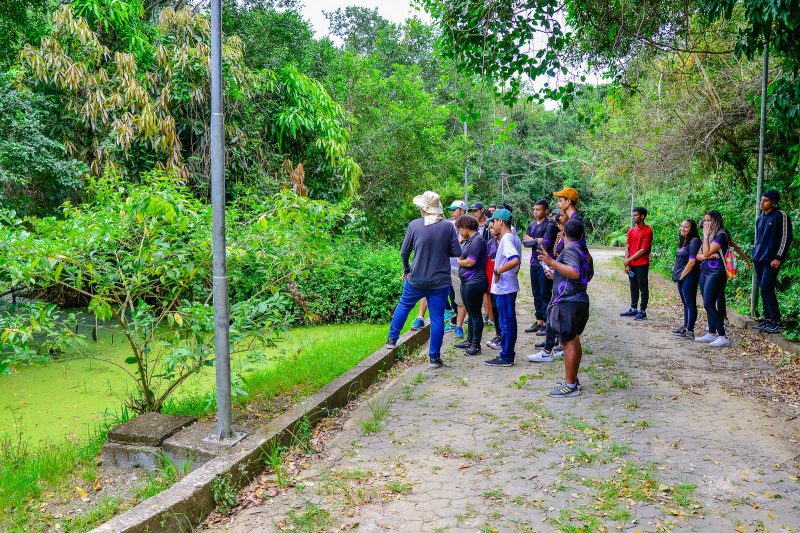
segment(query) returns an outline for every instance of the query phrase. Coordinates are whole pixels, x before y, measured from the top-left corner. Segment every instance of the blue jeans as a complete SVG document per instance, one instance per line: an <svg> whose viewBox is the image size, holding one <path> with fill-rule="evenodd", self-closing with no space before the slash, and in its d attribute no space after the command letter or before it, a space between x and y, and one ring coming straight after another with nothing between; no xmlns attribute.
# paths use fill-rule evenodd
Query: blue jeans
<svg viewBox="0 0 800 533"><path fill-rule="evenodd" d="M393 315L389 332L389 339L394 340L398 339L409 314L420 299L427 297L428 309L431 322L430 329L430 335L429 354L431 359L439 359L444 333L444 310L450 287L446 286L438 289L419 289L406 281L403 286L403 292Z"/></svg>
<svg viewBox="0 0 800 533"><path fill-rule="evenodd" d="M507 361L514 361L515 355L515 346L517 338L517 323L515 306L517 294L516 292L499 296L494 294L499 314L498 320L501 325L502 334L501 337L501 349L499 355L500 358Z"/></svg>
<svg viewBox="0 0 800 533"><path fill-rule="evenodd" d="M535 313L536 320L546 320L546 312L552 296L553 281L545 276L544 270L538 261L530 265L530 272L532 294L534 299Z"/></svg>
<svg viewBox="0 0 800 533"><path fill-rule="evenodd" d="M781 317L776 292L777 277L779 270L770 266L769 262L755 262L754 268L759 285L763 304L763 315L765 319L775 322L780 322Z"/></svg>
<svg viewBox="0 0 800 533"><path fill-rule="evenodd" d="M696 301L699 278L699 272L695 271L688 275L682 280L678 282L678 289L684 309L684 321L683 325L690 331L694 331L697 317L697 305Z"/></svg>

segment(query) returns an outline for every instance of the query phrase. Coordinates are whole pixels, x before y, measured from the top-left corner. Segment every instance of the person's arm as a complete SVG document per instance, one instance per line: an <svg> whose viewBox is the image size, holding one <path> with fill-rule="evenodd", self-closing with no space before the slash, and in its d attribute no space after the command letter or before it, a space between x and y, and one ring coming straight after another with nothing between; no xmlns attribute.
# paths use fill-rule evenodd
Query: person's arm
<svg viewBox="0 0 800 533"><path fill-rule="evenodd" d="M521 264L521 257L511 241L511 238L501 238L497 255L501 254L508 258L505 264L499 267L496 267L494 272L495 278L499 278L499 275L508 271L512 270Z"/></svg>
<svg viewBox="0 0 800 533"><path fill-rule="evenodd" d="M697 255L697 260L707 260L719 252L721 248L720 244L712 240L712 237L708 236L704 236L702 247L702 252Z"/></svg>
<svg viewBox="0 0 800 533"><path fill-rule="evenodd" d="M739 257L745 261L752 270L753 265L749 258L742 250L733 240L733 239L729 237L729 245L732 247Z"/></svg>
<svg viewBox="0 0 800 533"><path fill-rule="evenodd" d="M524 247L530 248L536 245L538 241L533 235L533 231L535 226L533 220L528 226L523 237L522 243Z"/></svg>
<svg viewBox="0 0 800 533"><path fill-rule="evenodd" d="M458 257L462 255L462 249L459 243L459 237L455 227L451 225L449 249L448 253L449 257Z"/></svg>
<svg viewBox="0 0 800 533"><path fill-rule="evenodd" d="M401 255L403 267L403 282L411 271L410 265L409 261L411 253L413 249L413 237L410 225L406 232L406 234L403 243L401 247Z"/></svg>
<svg viewBox="0 0 800 533"><path fill-rule="evenodd" d="M793 231L791 218L784 211L779 211L778 221L779 235L780 235L778 248L776 256L771 262L771 266L774 268L779 268L785 260L788 255L789 248L793 240Z"/></svg>
<svg viewBox="0 0 800 533"><path fill-rule="evenodd" d="M560 274L569 279L580 279L580 272L572 266L560 262L554 259L544 252L540 252L539 256L539 260L545 263L549 267L555 271L559 272Z"/></svg>
<svg viewBox="0 0 800 533"><path fill-rule="evenodd" d="M624 260L624 267L626 272L630 272L630 261L629 257L630 253L631 237L631 231L629 230L626 237L625 255Z"/></svg>
<svg viewBox="0 0 800 533"><path fill-rule="evenodd" d="M687 263L680 276L679 280L682 280L691 273L695 266L697 262L697 254L699 250L700 246L699 241L692 240L688 245L689 259Z"/></svg>

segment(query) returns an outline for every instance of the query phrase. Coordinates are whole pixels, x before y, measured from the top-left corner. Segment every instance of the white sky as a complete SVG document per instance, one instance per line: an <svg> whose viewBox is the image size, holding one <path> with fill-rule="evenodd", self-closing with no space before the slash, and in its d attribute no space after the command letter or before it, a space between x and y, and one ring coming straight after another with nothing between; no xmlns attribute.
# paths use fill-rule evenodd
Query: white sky
<svg viewBox="0 0 800 533"><path fill-rule="evenodd" d="M302 11L305 17L309 19L315 31L317 39L328 35L328 22L322 11L334 11L338 8L342 8L355 5L370 8L378 8L379 14L385 18L397 23L401 23L415 15L429 22L430 19L426 13L415 10L407 1L401 0L390 1L386 0L381 1L377 0L305 0Z"/></svg>

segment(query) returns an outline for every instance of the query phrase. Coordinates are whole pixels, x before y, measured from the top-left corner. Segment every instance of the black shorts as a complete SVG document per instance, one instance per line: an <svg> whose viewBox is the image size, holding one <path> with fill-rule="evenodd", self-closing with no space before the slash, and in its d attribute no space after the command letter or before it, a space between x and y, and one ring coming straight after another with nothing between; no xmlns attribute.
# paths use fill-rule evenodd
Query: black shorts
<svg viewBox="0 0 800 533"><path fill-rule="evenodd" d="M557 332L561 342L567 342L572 340L583 333L589 318L589 303L577 301L565 301L554 304L548 311L548 318L551 328Z"/></svg>

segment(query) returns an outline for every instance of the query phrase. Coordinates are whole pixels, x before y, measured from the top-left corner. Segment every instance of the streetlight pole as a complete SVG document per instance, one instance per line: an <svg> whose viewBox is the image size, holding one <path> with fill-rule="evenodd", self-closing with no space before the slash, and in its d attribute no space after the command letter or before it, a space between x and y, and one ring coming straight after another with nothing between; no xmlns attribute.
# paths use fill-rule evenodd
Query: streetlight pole
<svg viewBox="0 0 800 533"><path fill-rule="evenodd" d="M211 437L222 441L233 437L231 426L232 411L231 398L230 351L229 328L228 285L226 262L224 149L224 126L222 88L222 63L221 0L211 0L211 113L210 136L213 256L213 297L217 414L218 421L216 431Z"/></svg>
<svg viewBox="0 0 800 533"><path fill-rule="evenodd" d="M760 111L760 128L758 162L757 190L756 201L756 222L760 213L760 201L763 190L765 147L766 117L767 111L767 96L769 69L769 46L771 26L767 30L765 39L763 65L761 102ZM755 319L759 295L759 281L754 270L752 277L750 309L750 316Z"/></svg>
<svg viewBox="0 0 800 533"><path fill-rule="evenodd" d="M467 121L465 120L463 125L464 131L465 158L464 167L464 202L468 204L468 146L467 142L468 128Z"/></svg>

